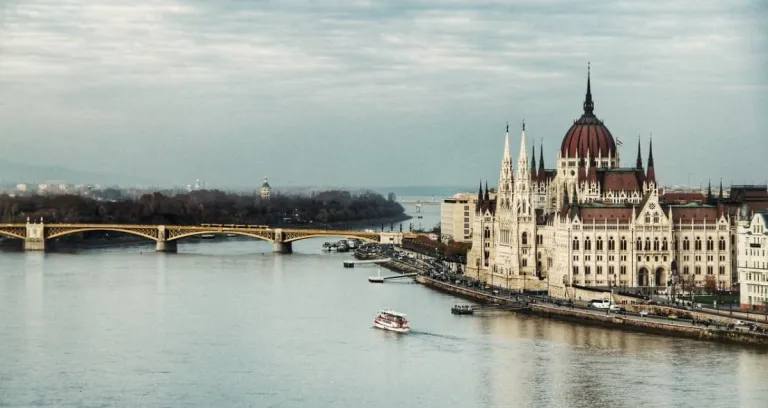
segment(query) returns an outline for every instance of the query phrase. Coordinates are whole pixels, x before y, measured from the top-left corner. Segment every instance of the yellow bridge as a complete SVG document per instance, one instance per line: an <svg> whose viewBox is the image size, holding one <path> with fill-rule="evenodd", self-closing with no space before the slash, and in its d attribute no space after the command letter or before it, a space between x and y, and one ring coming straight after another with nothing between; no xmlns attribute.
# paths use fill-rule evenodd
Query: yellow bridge
<svg viewBox="0 0 768 408"><path fill-rule="evenodd" d="M261 225L203 224L195 226L160 225L110 224L49 224L29 222L25 224L0 224L0 237L19 239L24 241L24 249L30 251L45 251L47 241L73 234L91 231L117 232L139 236L156 242L156 251L161 252L176 252L178 240L189 237L213 234L231 234L250 237L273 243L275 253L292 253L292 242L304 239L320 237L335 237L356 238L369 242L401 244L403 236L414 235L395 232L379 232L355 230L291 229L277 228Z"/></svg>

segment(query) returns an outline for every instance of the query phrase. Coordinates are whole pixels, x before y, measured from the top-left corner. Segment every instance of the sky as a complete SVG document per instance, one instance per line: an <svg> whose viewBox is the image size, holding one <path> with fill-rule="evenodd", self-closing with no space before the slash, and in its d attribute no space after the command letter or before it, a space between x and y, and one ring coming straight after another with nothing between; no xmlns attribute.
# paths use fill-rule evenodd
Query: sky
<svg viewBox="0 0 768 408"><path fill-rule="evenodd" d="M520 121L525 120L529 146L543 143L546 165L552 168L564 134L582 112L588 61L591 65L595 113L623 144L620 150L623 165L632 166L639 134L645 154L652 133L657 177L663 185L706 184L708 180L736 183L768 183L768 3L764 0L637 0L586 2L558 0L491 1L487 0L306 0L284 1L228 0L0 0L0 160L141 177L159 184L184 185L200 178L210 187L259 185L265 175L273 185L337 185L341 186L476 185L481 178L497 183L506 122L510 122L513 155L518 155Z"/></svg>

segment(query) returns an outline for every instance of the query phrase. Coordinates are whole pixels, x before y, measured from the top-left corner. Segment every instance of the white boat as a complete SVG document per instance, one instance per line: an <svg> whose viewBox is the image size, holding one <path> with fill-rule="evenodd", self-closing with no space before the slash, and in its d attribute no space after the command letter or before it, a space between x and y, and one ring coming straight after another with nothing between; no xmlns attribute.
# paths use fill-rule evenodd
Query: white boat
<svg viewBox="0 0 768 408"><path fill-rule="evenodd" d="M397 332L398 333L410 333L410 327L406 314L400 313L390 309L383 309L374 320L374 326L380 329Z"/></svg>

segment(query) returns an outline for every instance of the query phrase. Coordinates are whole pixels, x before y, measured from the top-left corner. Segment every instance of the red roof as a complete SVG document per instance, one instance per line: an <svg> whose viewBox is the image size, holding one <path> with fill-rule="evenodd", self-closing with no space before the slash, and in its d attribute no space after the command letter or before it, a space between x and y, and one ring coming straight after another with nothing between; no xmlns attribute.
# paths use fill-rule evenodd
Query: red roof
<svg viewBox="0 0 768 408"><path fill-rule="evenodd" d="M607 222L608 223L630 223L632 219L632 207L581 207L579 210L579 217L584 224L590 224L594 222L598 224Z"/></svg>
<svg viewBox="0 0 768 408"><path fill-rule="evenodd" d="M673 221L676 223L691 223L692 220L695 223L702 223L705 221L708 223L714 223L718 220L719 216L718 208L714 207L679 207L673 206L672 209Z"/></svg>
<svg viewBox="0 0 768 408"><path fill-rule="evenodd" d="M564 137L561 147L561 156L575 158L575 157L586 158L588 152L590 157L596 157L600 156L604 158L616 156L616 145L613 137L609 130L604 126L602 121L593 116L584 115L572 125Z"/></svg>
<svg viewBox="0 0 768 408"><path fill-rule="evenodd" d="M601 182L602 191L612 191L616 192L621 191L625 191L629 192L634 191L642 191L642 187L644 180L644 175L642 170L632 169L612 169L610 170L600 170L597 175Z"/></svg>

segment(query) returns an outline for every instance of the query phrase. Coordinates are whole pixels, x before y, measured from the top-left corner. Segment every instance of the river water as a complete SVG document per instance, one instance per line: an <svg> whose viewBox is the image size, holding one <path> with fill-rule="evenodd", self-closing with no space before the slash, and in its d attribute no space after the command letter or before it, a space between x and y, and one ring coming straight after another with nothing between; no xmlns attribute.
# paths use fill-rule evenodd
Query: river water
<svg viewBox="0 0 768 408"><path fill-rule="evenodd" d="M377 273L376 267L343 268L341 263L351 255L321 253L322 240L297 241L292 255L273 255L269 244L244 238L181 243L178 254L156 254L150 245L49 254L0 252L0 406L24 407L464 407L766 407L768 403L768 353L742 347L602 329L502 313L470 316L451 316L449 306L461 301L414 283L368 284L366 277ZM410 314L413 332L406 336L372 329L374 315L385 306Z"/></svg>

